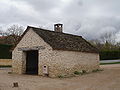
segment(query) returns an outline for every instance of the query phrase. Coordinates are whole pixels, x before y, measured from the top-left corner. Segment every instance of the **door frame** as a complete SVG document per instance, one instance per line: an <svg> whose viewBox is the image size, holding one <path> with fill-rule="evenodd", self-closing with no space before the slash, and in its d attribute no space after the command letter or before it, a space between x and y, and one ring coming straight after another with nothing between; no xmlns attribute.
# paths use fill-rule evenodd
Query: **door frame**
<svg viewBox="0 0 120 90"><path fill-rule="evenodd" d="M39 50L33 50L35 49L31 50L33 49L29 50L23 51L23 57L22 55L23 59L22 68L23 66L22 70L23 74L27 74L26 71L27 58L27 52L32 51L37 51L38 52L37 63L37 71L38 69L37 74L34 75L38 75L39 73Z"/></svg>

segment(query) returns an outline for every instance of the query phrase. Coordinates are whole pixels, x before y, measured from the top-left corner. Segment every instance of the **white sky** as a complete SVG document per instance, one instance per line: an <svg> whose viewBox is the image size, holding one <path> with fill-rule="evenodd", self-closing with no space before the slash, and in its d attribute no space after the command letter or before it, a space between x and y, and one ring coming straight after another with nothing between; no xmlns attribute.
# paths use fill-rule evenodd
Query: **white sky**
<svg viewBox="0 0 120 90"><path fill-rule="evenodd" d="M64 25L64 32L70 33L73 34L81 35L86 38L89 39L93 39L98 38L103 34L107 32L115 32L117 37L117 40L120 40L120 0L0 0L0 26L5 27L6 27L12 24L18 24L22 25L26 27L27 25L36 26L42 26L43 28L52 29L53 29L53 24L58 23L63 23Z"/></svg>

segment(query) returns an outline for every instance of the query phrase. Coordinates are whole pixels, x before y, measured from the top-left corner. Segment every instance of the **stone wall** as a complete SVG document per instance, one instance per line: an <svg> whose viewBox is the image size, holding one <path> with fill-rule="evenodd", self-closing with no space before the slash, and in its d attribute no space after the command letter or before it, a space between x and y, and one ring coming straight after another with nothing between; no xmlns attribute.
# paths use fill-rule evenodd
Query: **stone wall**
<svg viewBox="0 0 120 90"><path fill-rule="evenodd" d="M73 74L75 70L76 71L80 71L84 70L88 72L92 72L91 71L99 68L99 54L93 53L85 53L79 52L69 51L53 50L48 57L45 57L44 58L45 59L41 59L39 66L41 68L39 69L40 75L43 75L42 71L42 67L43 65L47 65L49 68L48 67L49 72L49 76L52 77L56 77L62 75L69 74ZM41 56L41 58L42 58L44 57ZM47 58L48 58L50 59L48 60Z"/></svg>
<svg viewBox="0 0 120 90"><path fill-rule="evenodd" d="M86 53L71 51L54 50L53 50L50 45L49 45L41 38L31 29L24 35L24 36L20 42L19 43L14 50L12 54L13 64L12 62L13 68L13 73L17 73L20 74L25 73L26 65L26 52L24 52L17 49L19 48L23 48L25 47L30 48L36 46L43 46L46 48L44 49L40 49L39 52L38 70L38 74L40 75L44 75L43 72L43 67L44 65L48 66L48 72L50 77L56 77L63 74L71 74L75 72L73 71L77 71L84 70L89 71L89 72L94 69L98 69L99 67L99 55L94 53Z"/></svg>
<svg viewBox="0 0 120 90"><path fill-rule="evenodd" d="M37 35L31 28L24 36L22 39L15 48L12 53L12 57L13 61L12 63L13 69L12 67L13 73L17 73L20 74L25 73L26 59L25 60L26 56L26 52L24 52L17 49L24 47L22 48L26 47L29 48L37 46L43 46L46 48L43 50L39 50L39 54L43 52L45 52L44 55L44 56L48 56L47 55L52 49L48 44L44 42L44 40ZM40 55L39 56L39 60L41 60ZM40 62L39 63L40 65Z"/></svg>
<svg viewBox="0 0 120 90"><path fill-rule="evenodd" d="M12 66L12 59L0 59L0 66Z"/></svg>

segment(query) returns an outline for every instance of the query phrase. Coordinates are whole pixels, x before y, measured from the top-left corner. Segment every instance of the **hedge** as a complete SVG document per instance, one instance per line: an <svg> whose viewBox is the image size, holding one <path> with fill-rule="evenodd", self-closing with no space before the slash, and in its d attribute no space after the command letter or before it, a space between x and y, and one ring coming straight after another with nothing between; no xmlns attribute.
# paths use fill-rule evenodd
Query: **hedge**
<svg viewBox="0 0 120 90"><path fill-rule="evenodd" d="M13 45L0 44L0 59L11 59L12 57L12 52L10 52L10 50L12 46Z"/></svg>
<svg viewBox="0 0 120 90"><path fill-rule="evenodd" d="M109 51L100 51L100 60L107 60L120 59L120 50L113 50ZM11 46L12 48L12 45L0 44L0 59L11 59L12 57L12 52L10 52Z"/></svg>
<svg viewBox="0 0 120 90"><path fill-rule="evenodd" d="M101 51L100 54L100 60L109 60L120 59L120 50L115 50L117 51Z"/></svg>

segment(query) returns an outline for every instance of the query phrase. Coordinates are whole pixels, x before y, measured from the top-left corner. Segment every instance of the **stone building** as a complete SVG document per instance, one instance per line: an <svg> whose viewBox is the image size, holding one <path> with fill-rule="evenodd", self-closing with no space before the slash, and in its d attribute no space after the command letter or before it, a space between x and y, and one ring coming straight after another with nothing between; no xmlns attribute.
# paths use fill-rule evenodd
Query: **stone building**
<svg viewBox="0 0 120 90"><path fill-rule="evenodd" d="M74 73L74 71L78 71L85 70L88 72L90 72L95 69L98 69L99 67L99 54L96 48L93 46L80 36L69 34L63 33L62 28L62 24L55 24L54 27L54 31L47 30L39 28L32 27L28 26L26 30L23 34L21 39L14 49L12 53L12 60L13 58L12 69L13 73L24 74L30 74L45 75L51 77L56 77L60 75L64 75L69 74L67 75Z"/></svg>

